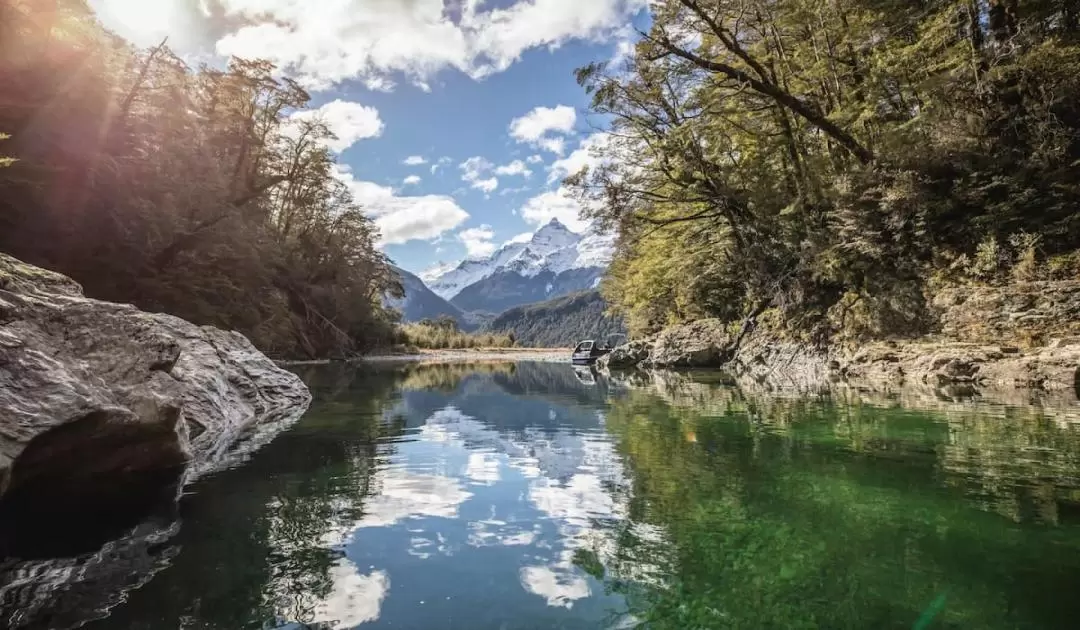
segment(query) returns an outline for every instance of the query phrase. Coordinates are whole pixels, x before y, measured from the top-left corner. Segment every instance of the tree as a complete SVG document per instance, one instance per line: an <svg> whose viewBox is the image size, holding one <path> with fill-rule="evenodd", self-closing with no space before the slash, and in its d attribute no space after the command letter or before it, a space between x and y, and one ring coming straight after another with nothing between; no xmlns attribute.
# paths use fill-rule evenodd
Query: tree
<svg viewBox="0 0 1080 630"><path fill-rule="evenodd" d="M981 241L1022 233L1038 235L1044 256L1068 252L1080 247L1080 188L1074 175L1080 160L1080 45L1072 3L1015 0L1002 2L865 0L663 0L652 5L652 19L630 58L616 67L596 62L579 69L577 79L592 97L592 109L610 122L610 141L598 148L597 166L566 179L600 227L617 232L619 248L604 293L635 334L648 333L670 323L707 316L737 321L773 308L785 329L822 338L836 334L915 334L926 330L930 320L923 296L930 279L960 268Z"/></svg>
<svg viewBox="0 0 1080 630"><path fill-rule="evenodd" d="M295 82L278 76L271 62L233 58L226 69L190 68L163 44L148 50L135 49L101 27L81 0L48 3L0 0L0 79L6 90L0 105L0 128L11 134L4 151L13 159L0 177L0 247L22 259L72 275L94 297L132 303L149 310L169 312L196 322L240 330L266 351L279 356L340 356L386 344L397 318L381 304L385 295L401 296L402 287L377 246L378 232L338 177L334 156L325 148L332 132L320 121L292 116L308 103L308 94Z"/></svg>

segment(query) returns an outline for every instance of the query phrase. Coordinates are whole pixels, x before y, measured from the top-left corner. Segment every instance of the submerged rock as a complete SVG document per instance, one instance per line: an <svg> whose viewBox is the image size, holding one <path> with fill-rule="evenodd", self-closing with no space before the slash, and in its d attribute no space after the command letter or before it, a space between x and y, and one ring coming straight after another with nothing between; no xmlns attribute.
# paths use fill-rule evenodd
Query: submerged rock
<svg viewBox="0 0 1080 630"><path fill-rule="evenodd" d="M170 315L143 312L132 306L88 299L74 280L0 254L0 556L17 555L19 544L42 537L41 523L56 523L61 512L73 515L103 513L143 500L152 501L198 475L228 465L246 443L259 443L305 412L311 395L297 376L276 366L240 334L196 325Z"/></svg>

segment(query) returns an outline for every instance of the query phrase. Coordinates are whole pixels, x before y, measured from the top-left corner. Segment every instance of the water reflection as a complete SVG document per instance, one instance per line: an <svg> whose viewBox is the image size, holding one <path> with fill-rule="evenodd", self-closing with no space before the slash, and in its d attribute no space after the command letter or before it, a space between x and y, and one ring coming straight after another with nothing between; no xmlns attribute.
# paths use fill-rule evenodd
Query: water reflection
<svg viewBox="0 0 1080 630"><path fill-rule="evenodd" d="M558 364L494 363L359 368L323 367L304 371L316 401L303 421L237 468L190 487L166 546L170 565L90 628L310 629L350 628L737 628L909 628L925 613L940 627L1067 628L1080 613L1080 605L1071 594L1080 581L1080 412L1074 400L1041 400L1035 405L931 392L771 392L713 373L604 376Z"/></svg>

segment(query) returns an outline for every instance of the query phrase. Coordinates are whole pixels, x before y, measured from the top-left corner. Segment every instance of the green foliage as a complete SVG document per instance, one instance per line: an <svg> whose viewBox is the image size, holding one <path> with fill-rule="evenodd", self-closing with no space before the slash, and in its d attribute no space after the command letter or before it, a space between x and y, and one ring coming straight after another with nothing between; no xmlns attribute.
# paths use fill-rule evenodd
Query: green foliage
<svg viewBox="0 0 1080 630"><path fill-rule="evenodd" d="M207 67L192 70L166 47L137 50L102 28L82 1L43 3L0 0L0 127L12 136L3 143L7 158L0 179L0 249L29 262L74 276L91 296L178 315L195 322L239 330L272 355L318 357L347 355L381 345L393 334L395 316L382 305L383 294L398 295L402 289L376 245L378 232L353 200L325 143L333 136L321 120L289 118L308 103L308 93L265 61L232 59L225 70Z"/></svg>
<svg viewBox="0 0 1080 630"><path fill-rule="evenodd" d="M605 340L610 336L621 336L626 333L621 320L606 313L607 305L598 292L590 291L511 309L499 315L487 326L489 330L507 334L521 345L528 347L570 347L585 339Z"/></svg>
<svg viewBox="0 0 1080 630"><path fill-rule="evenodd" d="M576 73L598 113L611 118L613 134L600 150L601 166L568 177L566 183L587 201L592 218L619 235L619 248L603 292L634 334L647 334L670 323L708 317L738 320L763 308L776 308L786 329L811 336L921 334L931 327L925 299L929 280L1000 282L1043 277L1042 260L1075 252L1080 244L1080 36L1074 3L1016 0L998 2L857 0L823 3L816 0L662 0L653 4L651 26L628 61L615 68L593 63Z"/></svg>

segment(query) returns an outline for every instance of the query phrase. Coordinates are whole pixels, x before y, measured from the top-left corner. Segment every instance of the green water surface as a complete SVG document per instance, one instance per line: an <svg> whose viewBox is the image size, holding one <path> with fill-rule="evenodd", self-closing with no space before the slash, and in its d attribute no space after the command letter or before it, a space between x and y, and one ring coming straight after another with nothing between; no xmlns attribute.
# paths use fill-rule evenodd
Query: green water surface
<svg viewBox="0 0 1080 630"><path fill-rule="evenodd" d="M1080 409L1066 397L1048 406L955 399L931 392L879 395L783 396L742 391L717 374L638 376L612 379L553 363L301 368L316 397L308 416L241 465L188 488L167 566L89 629L456 628L471 630L525 628L1001 628L1080 628Z"/></svg>

